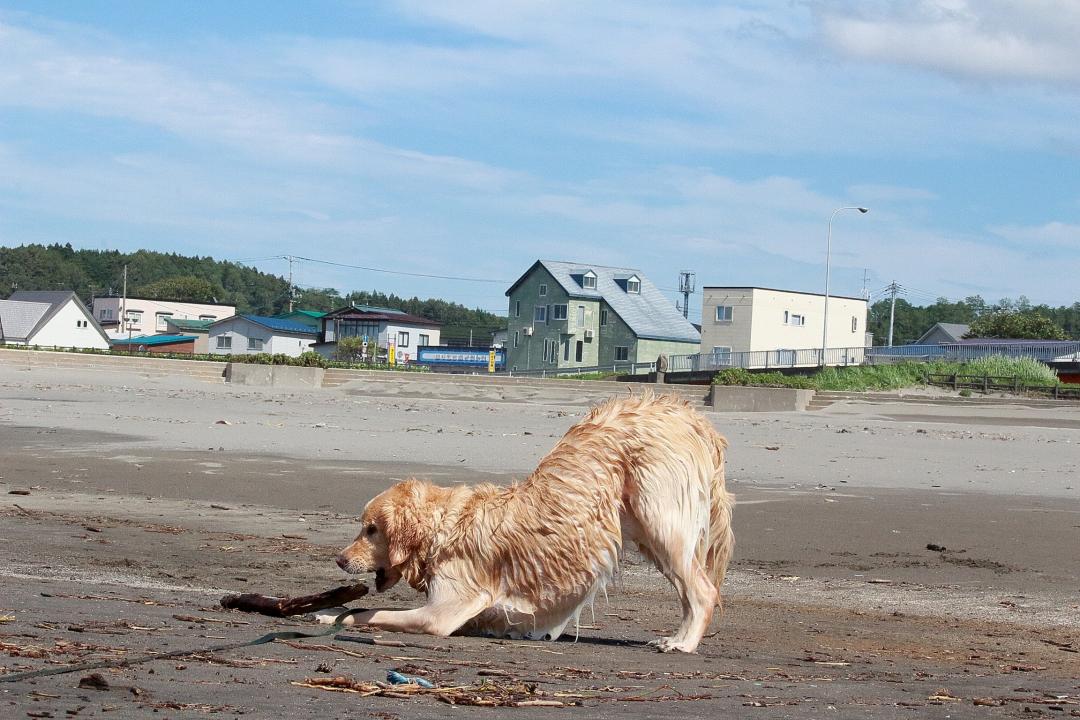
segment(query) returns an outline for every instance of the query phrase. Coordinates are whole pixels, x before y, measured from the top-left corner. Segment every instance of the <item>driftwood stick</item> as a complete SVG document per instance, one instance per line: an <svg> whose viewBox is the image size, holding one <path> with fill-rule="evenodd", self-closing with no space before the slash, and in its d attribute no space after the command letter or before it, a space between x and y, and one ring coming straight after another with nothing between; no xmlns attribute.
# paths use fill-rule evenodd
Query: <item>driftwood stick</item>
<svg viewBox="0 0 1080 720"><path fill-rule="evenodd" d="M344 586L316 594L292 597L276 597L250 593L223 596L220 602L223 608L240 610L246 612L253 612L276 617L286 617L339 606L362 597L368 593L368 587L363 584Z"/></svg>

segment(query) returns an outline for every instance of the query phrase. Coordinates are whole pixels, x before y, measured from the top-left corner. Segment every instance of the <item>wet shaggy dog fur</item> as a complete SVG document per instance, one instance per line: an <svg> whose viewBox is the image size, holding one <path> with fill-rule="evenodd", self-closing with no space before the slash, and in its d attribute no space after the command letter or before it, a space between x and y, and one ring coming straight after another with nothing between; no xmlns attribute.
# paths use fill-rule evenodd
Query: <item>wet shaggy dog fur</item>
<svg viewBox="0 0 1080 720"><path fill-rule="evenodd" d="M508 487L483 484L445 488L416 480L402 481L371 500L363 511L361 533L336 559L341 568L351 573L374 572L377 591L384 591L402 579L427 595L427 604L412 610L367 610L352 616L352 622L388 630L445 636L458 631L537 639L558 637L614 575L623 543L634 542L675 587L681 601L682 621L676 634L654 641L660 650L694 652L722 598L719 591L734 544L731 526L733 498L725 489L724 460L726 442L703 416L675 397L646 395L610 400L592 409L582 421L570 429L527 479Z"/></svg>

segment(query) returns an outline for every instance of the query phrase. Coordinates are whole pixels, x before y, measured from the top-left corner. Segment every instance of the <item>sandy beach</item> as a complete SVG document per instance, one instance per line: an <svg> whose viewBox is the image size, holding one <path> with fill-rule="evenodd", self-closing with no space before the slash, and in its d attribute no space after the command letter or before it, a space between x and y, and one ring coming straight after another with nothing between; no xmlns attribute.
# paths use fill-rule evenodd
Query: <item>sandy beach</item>
<svg viewBox="0 0 1080 720"><path fill-rule="evenodd" d="M678 601L667 582L628 551L620 580L578 630L556 643L526 643L468 637L381 636L412 644L401 649L328 638L157 661L101 672L108 689L79 688L84 672L0 684L0 704L6 717L146 717L192 717L209 713L266 717L443 717L449 712L490 713L482 708L451 708L433 697L362 697L292 685L307 678L345 675L364 681L382 680L392 667L446 685L521 682L574 708L526 707L496 711L527 717L542 715L736 717L1059 717L1080 714L1080 407L924 405L915 398L903 403L839 403L816 413L707 414L729 441L728 478L736 497L736 556L724 588L726 609L695 656L656 654L643 643L678 624ZM223 611L216 604L225 592L310 593L346 582L331 558L356 533L355 518L368 498L410 474L444 484L522 478L588 407L564 391L507 396L436 386L412 392L386 380L306 392L217 386L190 379L0 366L0 673L246 640L273 629L312 629L308 619L279 620ZM355 602L407 607L421 602L411 589Z"/></svg>

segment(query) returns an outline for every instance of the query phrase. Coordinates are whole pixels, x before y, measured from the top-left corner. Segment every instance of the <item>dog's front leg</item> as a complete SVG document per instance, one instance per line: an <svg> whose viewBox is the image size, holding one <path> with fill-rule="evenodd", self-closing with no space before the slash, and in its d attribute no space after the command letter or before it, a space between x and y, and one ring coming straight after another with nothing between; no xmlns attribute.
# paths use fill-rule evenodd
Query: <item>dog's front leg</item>
<svg viewBox="0 0 1080 720"><path fill-rule="evenodd" d="M368 610L351 614L343 620L344 625L365 625L389 631L419 634L428 634L441 637L448 636L486 608L488 603L481 596L471 599L449 600L430 604L411 610Z"/></svg>

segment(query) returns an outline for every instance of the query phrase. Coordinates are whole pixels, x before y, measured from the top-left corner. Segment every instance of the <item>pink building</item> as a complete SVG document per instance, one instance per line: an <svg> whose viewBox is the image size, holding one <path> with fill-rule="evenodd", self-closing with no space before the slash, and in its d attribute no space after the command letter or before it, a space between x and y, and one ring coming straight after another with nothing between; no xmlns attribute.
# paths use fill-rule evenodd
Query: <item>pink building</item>
<svg viewBox="0 0 1080 720"><path fill-rule="evenodd" d="M114 296L94 297L93 304L93 316L111 338L125 338L131 336L162 334L169 332L166 323L168 319L218 321L235 315L235 306L231 305L204 303L193 303L130 297L124 298ZM127 324L121 322L122 315L127 317Z"/></svg>

